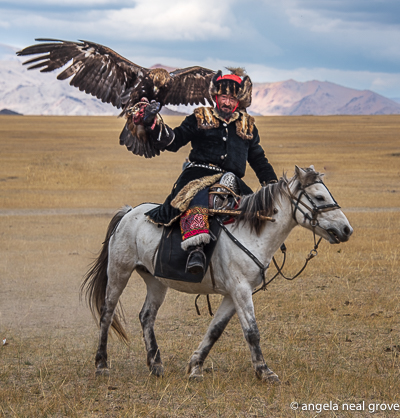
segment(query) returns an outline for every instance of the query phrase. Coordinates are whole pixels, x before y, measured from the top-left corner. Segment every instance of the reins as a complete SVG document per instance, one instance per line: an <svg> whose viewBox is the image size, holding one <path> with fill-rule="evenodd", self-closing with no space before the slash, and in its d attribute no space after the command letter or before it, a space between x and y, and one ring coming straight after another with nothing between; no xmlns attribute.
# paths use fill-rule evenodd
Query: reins
<svg viewBox="0 0 400 418"><path fill-rule="evenodd" d="M313 258L318 255L317 249L320 242L321 242L322 238L320 238L316 243L314 230L314 247L309 253L303 266L295 275L291 277L287 277L283 274L282 270L285 264L286 260L286 247L283 243L280 248L284 256L281 267L279 267L274 256L272 260L277 270L277 272L271 279L266 282L265 277L265 271L269 268L270 264L268 263L265 267L258 258L245 247L226 227L221 220L217 217L217 221L221 227L231 240L244 252L252 259L259 268L261 277L263 283L260 288L252 292L253 295L257 293L262 290L266 290L266 288L274 279L280 275L286 280L292 281L299 276L305 269L309 261Z"/></svg>
<svg viewBox="0 0 400 418"><path fill-rule="evenodd" d="M270 279L266 282L265 274L271 263L265 265L234 236L226 227L218 216L215 216L216 220L227 235L240 249L248 255L259 268L262 284L258 289L253 291L253 295L262 290L266 290L267 286L280 275L286 280L292 281L302 274L311 259L318 255L318 247L322 239L321 236L317 242L315 231L316 227L320 227L317 217L321 213L340 208L327 187L321 180L317 180L302 187L297 199L291 192L288 187L289 198L292 205L292 216L296 223L299 223L296 218L296 211L300 211L303 215L310 223L313 233L314 246L307 256L303 266L293 277L286 277L282 270L286 261L286 247L284 243L281 246L281 250L284 256L280 267L273 256L272 260L278 272ZM317 205L307 193L305 189L317 183L324 185L334 203L322 205ZM213 315L208 294L207 297L208 309L211 316ZM312 207L300 200L303 196L309 201ZM198 294L195 301L197 313L201 315L197 305ZM304 206L310 213L305 212L300 206ZM269 221L275 221L275 219L268 218Z"/></svg>
<svg viewBox="0 0 400 418"><path fill-rule="evenodd" d="M260 274L264 284L265 282L265 272L268 268L269 266L269 262L268 264L264 266L258 258L252 253L228 230L219 217L216 217L216 219L219 224L224 231L233 242L244 252L250 257L259 268L260 270Z"/></svg>

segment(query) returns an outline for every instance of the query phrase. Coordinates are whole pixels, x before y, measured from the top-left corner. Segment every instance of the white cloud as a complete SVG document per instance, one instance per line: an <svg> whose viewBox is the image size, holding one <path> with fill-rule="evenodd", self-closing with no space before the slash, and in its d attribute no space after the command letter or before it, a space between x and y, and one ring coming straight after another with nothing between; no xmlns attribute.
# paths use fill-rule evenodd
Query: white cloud
<svg viewBox="0 0 400 418"><path fill-rule="evenodd" d="M287 9L286 12L289 18L289 22L294 26L299 28L303 28L309 30L313 32L330 32L338 28L342 24L341 20L336 18L334 19L325 17L320 15L317 11L304 9L294 8L295 4L291 4L293 5Z"/></svg>
<svg viewBox="0 0 400 418"><path fill-rule="evenodd" d="M138 0L135 8L94 12L98 15L96 22L103 30L109 30L116 36L123 36L129 39L145 38L155 40L185 40L194 41L209 40L213 38L224 39L230 37L231 31L226 21L229 16L229 1L223 1L215 3L211 0L204 0L200 2L193 0L177 0L166 2L162 0Z"/></svg>
<svg viewBox="0 0 400 418"><path fill-rule="evenodd" d="M111 6L122 7L123 5L127 5L132 4L132 0L68 0L68 2L63 5L59 5L60 9L64 9L78 6L81 7L96 7ZM39 9L42 6L55 6L55 0L33 0L35 1L27 0L12 0L12 6L14 7L18 6L21 7L25 7L31 10Z"/></svg>
<svg viewBox="0 0 400 418"><path fill-rule="evenodd" d="M11 26L10 23L6 20L0 20L0 28L5 29L11 28L9 27Z"/></svg>
<svg viewBox="0 0 400 418"><path fill-rule="evenodd" d="M155 41L175 40L198 41L217 39L228 39L231 35L230 25L236 20L230 10L230 5L234 0L222 0L216 3L212 0L204 0L200 2L196 0L172 0L168 1L160 0L139 0L129 2L134 7L124 7L128 2L120 2L118 7L112 7L119 2L106 0L84 0L80 2L74 0L70 6L88 6L90 9L81 14L78 7L62 8L56 10L49 7L49 11L42 11L28 8L23 14L17 13L13 10L7 9L0 10L1 19L0 27L29 28L32 32L39 31L49 33L59 33L67 30L71 33L84 34L90 33L91 38L102 35L114 39ZM49 2L42 0L41 4L44 6ZM106 6L96 8L91 6Z"/></svg>
<svg viewBox="0 0 400 418"><path fill-rule="evenodd" d="M368 60L383 60L394 63L400 59L400 50L398 46L400 42L400 25L390 22L390 7L385 7L384 2L370 2L368 7L367 3L359 3L358 7L349 5L349 2L342 3L338 2L324 2L293 0L283 0L287 6L286 11L290 23L295 27L320 38L321 43L325 42L328 49L330 44L338 49L342 48L342 60L346 57L352 58L349 51L353 50L356 54L364 56ZM384 17L378 16L381 11ZM372 13L376 7L376 14ZM324 9L321 4L327 5ZM339 65L344 66L342 61Z"/></svg>
<svg viewBox="0 0 400 418"><path fill-rule="evenodd" d="M299 26L311 26L315 30L326 31L325 25L332 27L348 26L362 28L360 27L368 28L398 27L400 23L399 15L400 7L398 0L297 0L282 0L288 15L291 17L293 23Z"/></svg>

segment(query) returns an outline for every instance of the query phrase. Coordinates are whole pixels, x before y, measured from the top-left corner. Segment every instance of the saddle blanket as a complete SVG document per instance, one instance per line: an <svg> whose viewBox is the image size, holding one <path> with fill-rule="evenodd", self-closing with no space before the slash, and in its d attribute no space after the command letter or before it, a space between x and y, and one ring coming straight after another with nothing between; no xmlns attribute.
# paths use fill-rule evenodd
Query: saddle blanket
<svg viewBox="0 0 400 418"><path fill-rule="evenodd" d="M203 273L195 274L185 272L186 264L189 253L181 249L181 244L182 240L180 226L180 222L174 222L170 227L163 227L163 233L161 238L157 255L154 275L157 277L180 281L195 283L200 283L204 277ZM210 228L211 236L216 238L210 241L210 243L204 246L204 252L206 256L206 272L207 270L221 230L220 225L210 216Z"/></svg>

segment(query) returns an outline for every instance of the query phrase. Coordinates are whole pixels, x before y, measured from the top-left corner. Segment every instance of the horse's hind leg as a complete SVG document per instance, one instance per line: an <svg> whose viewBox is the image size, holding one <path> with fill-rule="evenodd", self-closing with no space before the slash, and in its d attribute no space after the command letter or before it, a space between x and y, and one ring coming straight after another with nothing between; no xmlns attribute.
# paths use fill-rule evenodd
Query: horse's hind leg
<svg viewBox="0 0 400 418"><path fill-rule="evenodd" d="M221 335L235 312L235 307L231 297L229 296L225 296L218 309L202 341L195 352L193 354L189 362L187 371L190 373L189 379L194 380L201 380L203 377L203 364L212 347Z"/></svg>
<svg viewBox="0 0 400 418"><path fill-rule="evenodd" d="M98 347L95 359L96 375L108 375L109 372L107 364L107 346L109 330L113 320L119 325L119 321L114 316L116 307L120 297L131 275L131 270L127 271L119 271L111 266L109 266L109 273L105 299L104 303L101 309L100 326L100 334ZM115 331L126 341L127 338L123 328L118 326Z"/></svg>
<svg viewBox="0 0 400 418"><path fill-rule="evenodd" d="M159 348L158 347L154 331L154 325L158 311L164 300L168 288L156 279L146 270L138 268L137 270L144 280L147 287L147 293L145 301L139 316L143 332L143 336L147 353L147 364L152 375L162 376L164 371Z"/></svg>

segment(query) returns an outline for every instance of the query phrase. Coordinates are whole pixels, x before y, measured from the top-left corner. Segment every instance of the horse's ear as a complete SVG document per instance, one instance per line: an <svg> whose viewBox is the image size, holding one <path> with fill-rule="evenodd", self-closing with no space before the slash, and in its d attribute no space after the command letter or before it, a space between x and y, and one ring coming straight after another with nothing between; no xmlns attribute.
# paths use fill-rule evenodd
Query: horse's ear
<svg viewBox="0 0 400 418"><path fill-rule="evenodd" d="M295 173L297 177L301 184L304 184L305 180L305 178L307 174L306 170L302 168L295 165Z"/></svg>
<svg viewBox="0 0 400 418"><path fill-rule="evenodd" d="M322 177L326 174L317 172L316 171L314 167L314 165L310 165L309 169L315 172L319 177Z"/></svg>
<svg viewBox="0 0 400 418"><path fill-rule="evenodd" d="M295 174L299 177L303 177L306 172L303 168L297 167L299 166L295 165Z"/></svg>

